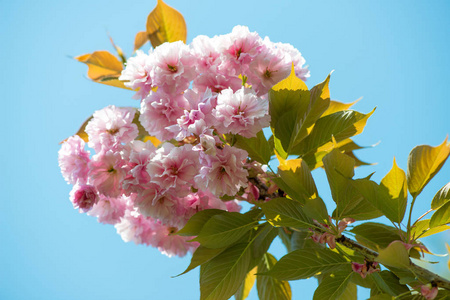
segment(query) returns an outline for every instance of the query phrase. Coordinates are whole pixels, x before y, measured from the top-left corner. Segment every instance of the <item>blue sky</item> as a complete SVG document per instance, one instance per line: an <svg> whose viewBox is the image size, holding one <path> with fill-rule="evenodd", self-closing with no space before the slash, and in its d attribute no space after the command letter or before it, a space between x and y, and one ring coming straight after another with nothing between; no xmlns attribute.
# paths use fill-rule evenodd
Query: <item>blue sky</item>
<svg viewBox="0 0 450 300"><path fill-rule="evenodd" d="M63 180L57 164L58 143L75 132L81 123L96 110L111 104L122 106L138 106L130 92L93 83L85 79L87 67L67 57L104 49L112 51L106 32L130 55L135 33L145 29L145 20L156 1L52 1L3 1L0 19L2 71L1 79L3 116L0 120L2 151L0 161L7 171L1 173L0 228L0 299L199 299L198 270L174 279L189 263L189 259L167 258L154 249L123 242L112 226L97 224L95 219L80 214L72 208L68 198L70 187ZM178 9L185 17L188 28L188 42L201 33L210 36L229 33L236 24L244 25L275 42L291 43L302 52L311 70L310 87L324 80L330 71L335 70L330 83L332 99L348 102L364 97L354 108L365 113L377 107L363 134L356 139L359 144L367 146L380 142L376 147L360 151L357 155L363 160L379 164L358 169L357 175L364 176L375 171L374 179L378 181L390 170L394 155L399 166L406 170L407 153L418 144L439 145L450 132L448 89L450 19L448 15L450 5L449 1L223 1L167 0L168 4ZM418 217L427 210L434 193L450 180L450 163L446 163L417 200L414 216ZM294 299L311 299L316 282L312 280L292 282ZM445 253L444 241L450 242L450 232L424 240L433 252ZM324 174L321 170L314 172L321 197L330 199ZM282 248L277 244L270 250L279 258L283 255ZM254 291L249 299L257 299Z"/></svg>

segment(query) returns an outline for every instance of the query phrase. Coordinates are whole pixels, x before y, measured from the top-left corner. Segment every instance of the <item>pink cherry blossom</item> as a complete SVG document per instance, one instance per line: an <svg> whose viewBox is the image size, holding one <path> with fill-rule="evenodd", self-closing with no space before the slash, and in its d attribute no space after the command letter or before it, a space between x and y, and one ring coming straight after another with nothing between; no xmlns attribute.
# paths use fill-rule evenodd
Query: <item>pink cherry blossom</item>
<svg viewBox="0 0 450 300"><path fill-rule="evenodd" d="M226 147L223 149L217 149L216 157L205 154L200 155L202 168L201 166L200 174L195 177L196 182L199 187L204 190L208 190L218 197L225 195L235 195L241 187L246 188L248 172L244 168L244 162L249 154L246 151L232 147Z"/></svg>
<svg viewBox="0 0 450 300"><path fill-rule="evenodd" d="M165 226L159 222L155 222L155 229L153 235L153 246L158 248L158 250L169 257L176 256L183 257L189 252L193 253L199 245L197 242L187 242L194 237L186 237L173 234L179 230L179 228L171 226Z"/></svg>
<svg viewBox="0 0 450 300"><path fill-rule="evenodd" d="M117 198L109 197L100 194L98 201L87 214L91 216L97 217L100 223L109 224L114 224L118 223L125 213L129 199L128 197L122 196Z"/></svg>
<svg viewBox="0 0 450 300"><path fill-rule="evenodd" d="M62 145L58 153L58 157L59 165L62 174L64 178L68 183L73 184L77 182L85 183L87 180L88 171L89 171L88 167L90 152L85 150L85 142L77 135L68 138Z"/></svg>
<svg viewBox="0 0 450 300"><path fill-rule="evenodd" d="M150 55L145 54L142 50L136 50L136 56L130 57L127 61L125 69L122 72L118 80L124 81L125 86L137 91L138 92L132 97L136 99L141 99L145 98L153 87L153 83L151 78L150 73L153 67L153 57L150 51Z"/></svg>
<svg viewBox="0 0 450 300"><path fill-rule="evenodd" d="M122 145L122 143L127 143L135 139L138 135L138 129L136 124L132 123L135 115L136 109L132 108L119 108L111 105L95 112L92 118L87 125L85 130L89 137L89 147L94 148L96 152L100 152L103 149L107 149L105 150L116 148Z"/></svg>
<svg viewBox="0 0 450 300"><path fill-rule="evenodd" d="M94 186L83 184L76 183L73 187L72 191L70 193L70 199L75 209L79 209L79 211L84 213L90 210L98 201L99 197L97 191Z"/></svg>
<svg viewBox="0 0 450 300"><path fill-rule="evenodd" d="M217 120L216 129L222 133L228 133L239 134L248 138L254 137L263 128L268 126L270 121L270 117L268 114L268 101L258 97L252 89L245 88L243 87L235 93L230 89L223 90L219 95L217 101L217 107L212 111Z"/></svg>
<svg viewBox="0 0 450 300"><path fill-rule="evenodd" d="M115 224L116 231L122 238L124 242L128 242L132 241L136 244L140 244L151 245L154 231L155 220L151 218L143 216L134 210L127 210L124 215L119 222Z"/></svg>
<svg viewBox="0 0 450 300"><path fill-rule="evenodd" d="M125 163L121 157L120 153L109 150L95 155L89 164L89 175L90 183L95 186L100 193L106 196L117 197L122 193L122 182L126 175L124 168Z"/></svg>

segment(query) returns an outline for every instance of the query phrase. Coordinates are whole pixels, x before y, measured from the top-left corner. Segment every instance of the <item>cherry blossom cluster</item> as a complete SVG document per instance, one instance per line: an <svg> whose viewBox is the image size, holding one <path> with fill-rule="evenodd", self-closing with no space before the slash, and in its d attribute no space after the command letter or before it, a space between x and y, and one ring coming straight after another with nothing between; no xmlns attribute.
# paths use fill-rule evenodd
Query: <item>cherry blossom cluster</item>
<svg viewBox="0 0 450 300"><path fill-rule="evenodd" d="M269 125L268 102L267 94L271 87L289 75L293 66L296 75L304 80L310 74L299 51L289 44L273 43L267 38L263 39L243 26L236 26L230 34L209 38L205 36L196 37L189 46L181 42L165 43L146 54L140 50L128 61L120 78L126 86L137 91L134 98L140 99L140 109L109 106L95 112L85 128L89 140L87 144L95 153L88 150L83 139L76 135L64 142L59 153L59 163L64 179L74 187L70 193L70 200L79 211L98 218L99 222L114 225L124 241L154 246L168 256L176 255L182 256L199 246L194 242L187 242L193 237L184 237L174 234L198 211L212 208L240 212L239 202L228 198L248 199L251 189L251 197L258 197L258 191L248 181L250 165L247 152L227 143L225 136L229 134L250 138ZM156 137L161 143L153 143L147 136Z"/></svg>

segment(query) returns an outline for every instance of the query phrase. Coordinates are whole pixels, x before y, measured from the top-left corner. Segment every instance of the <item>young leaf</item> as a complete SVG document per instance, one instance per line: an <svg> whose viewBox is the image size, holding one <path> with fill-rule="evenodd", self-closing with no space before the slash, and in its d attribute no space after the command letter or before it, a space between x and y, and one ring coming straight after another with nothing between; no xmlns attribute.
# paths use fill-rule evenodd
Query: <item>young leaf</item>
<svg viewBox="0 0 450 300"><path fill-rule="evenodd" d="M211 260L202 266L203 269L200 275L200 300L225 300L231 297L238 289L246 277L250 263L251 255L248 244L241 243L233 246Z"/></svg>
<svg viewBox="0 0 450 300"><path fill-rule="evenodd" d="M257 267L255 267L250 271L248 272L243 282L238 290L234 296L236 300L245 300L248 296L250 292L254 285L256 279Z"/></svg>
<svg viewBox="0 0 450 300"><path fill-rule="evenodd" d="M317 196L318 192L313 178L311 173L306 163L301 159L285 160L278 156L280 164L278 168L278 173L279 177L274 177L273 179L277 185L283 189L291 198L304 204L305 200L306 199Z"/></svg>
<svg viewBox="0 0 450 300"><path fill-rule="evenodd" d="M262 130L255 137L251 138L246 138L239 135L235 135L235 142L234 146L242 149L248 152L250 158L263 164L268 164L273 153L273 149L270 147L269 143L266 139Z"/></svg>
<svg viewBox="0 0 450 300"><path fill-rule="evenodd" d="M430 228L434 228L443 225L449 224L450 222L450 200L435 211L430 220Z"/></svg>
<svg viewBox="0 0 450 300"><path fill-rule="evenodd" d="M392 242L396 240L401 240L401 236L399 234L397 229L393 227L379 223L371 222L367 222L354 227L351 232L355 234L357 241L364 245L368 247L376 250L378 248L382 249L387 247Z"/></svg>
<svg viewBox="0 0 450 300"><path fill-rule="evenodd" d="M441 168L450 154L450 144L447 143L447 137L441 145L434 147L423 145L415 147L409 155L408 160L407 181L410 194L414 197L418 196L426 185L435 175Z"/></svg>
<svg viewBox="0 0 450 300"><path fill-rule="evenodd" d="M123 82L118 80L119 76L120 76L123 69L123 65L114 55L107 51L96 51L91 54L85 54L74 58L79 61L88 65L88 72L87 76L92 80L96 82L125 89L130 89L125 86Z"/></svg>
<svg viewBox="0 0 450 300"><path fill-rule="evenodd" d="M258 296L260 300L290 300L292 296L289 282L285 281L281 281L269 276L257 276L257 286ZM277 261L276 258L269 253L266 253L258 266L258 272L260 273L267 272L273 268Z"/></svg>
<svg viewBox="0 0 450 300"><path fill-rule="evenodd" d="M399 223L402 221L405 213L407 202L407 187L406 174L402 169L398 167L394 157L393 167L389 172L381 181L380 186L385 189L388 193L390 197L390 203L394 213L392 217L391 221Z"/></svg>
<svg viewBox="0 0 450 300"><path fill-rule="evenodd" d="M333 200L336 202L337 206L333 213L333 217L339 220L346 217L350 217L356 220L364 220L378 217L383 214L355 188L352 183L352 178L354 174L354 168L355 164L353 159L342 153L338 150L334 149L322 159L330 186Z"/></svg>
<svg viewBox="0 0 450 300"><path fill-rule="evenodd" d="M440 207L446 203L450 201L450 182L449 182L437 192L432 201L431 205L431 209L436 209Z"/></svg>
<svg viewBox="0 0 450 300"><path fill-rule="evenodd" d="M141 48L148 40L148 36L146 31L141 31L136 34L134 44L134 51L135 51Z"/></svg>
<svg viewBox="0 0 450 300"><path fill-rule="evenodd" d="M216 209L206 209L208 210L203 210L198 212L189 219L185 226L176 233L177 235L186 236L197 236L200 232L204 226L212 217L216 215L225 213L227 211Z"/></svg>
<svg viewBox="0 0 450 300"><path fill-rule="evenodd" d="M209 261L227 249L228 248L222 248L212 249L201 246L199 246L193 254L189 265L185 271L175 276L176 277L177 277L186 273L205 263Z"/></svg>
<svg viewBox="0 0 450 300"><path fill-rule="evenodd" d="M280 259L271 270L261 275L266 275L274 277L280 280L289 280L306 279L319 273L325 273L335 271L347 267L350 263L340 255L326 248L322 249L317 249L297 250L289 253Z"/></svg>
<svg viewBox="0 0 450 300"><path fill-rule="evenodd" d="M344 291L341 295L338 300L357 300L357 285L351 282L349 282L346 287ZM352 277L353 279L353 276Z"/></svg>
<svg viewBox="0 0 450 300"><path fill-rule="evenodd" d="M173 42L181 40L186 43L187 32L185 20L181 13L166 4L162 0L158 0L155 8L149 15L147 19L146 30L149 39L153 47L155 48L165 42Z"/></svg>
<svg viewBox="0 0 450 300"><path fill-rule="evenodd" d="M300 203L286 198L277 198L272 200L265 203L260 204L262 209L270 223L275 226L281 226L297 228L309 228L315 225L313 222L304 212L302 207Z"/></svg>
<svg viewBox="0 0 450 300"><path fill-rule="evenodd" d="M344 292L350 282L352 275L353 277L353 273L350 269L349 272L339 272L323 278L318 287L314 293L313 300L329 300L340 299L340 297Z"/></svg>
<svg viewBox="0 0 450 300"><path fill-rule="evenodd" d="M350 110L337 112L319 119L316 123L310 134L295 148L298 150L291 154L305 154L322 146L331 141L333 135L337 143L341 141L361 133L363 130L369 117L374 113L375 109L368 114L364 114Z"/></svg>
<svg viewBox="0 0 450 300"><path fill-rule="evenodd" d="M392 267L403 268L409 268L410 262L408 252L405 247L401 241L394 241L386 248L379 251L379 255L377 256L376 261L384 265Z"/></svg>
<svg viewBox="0 0 450 300"><path fill-rule="evenodd" d="M430 228L430 219L424 219L426 220L421 220L417 222L411 230L411 235L414 240L416 239L425 237L450 229L450 226L446 225L437 226L437 227Z"/></svg>
<svg viewBox="0 0 450 300"><path fill-rule="evenodd" d="M236 242L250 230L257 225L256 221L248 215L244 215L236 212L225 212L225 213L214 215L207 221L199 233L197 237L191 241L195 241L200 242L202 246L209 248L220 248L228 246Z"/></svg>
<svg viewBox="0 0 450 300"><path fill-rule="evenodd" d="M357 99L357 100L351 103L342 103L337 101L331 100L329 105L327 109L322 115L322 117L335 113L335 112L347 110L352 106L357 103L360 99Z"/></svg>

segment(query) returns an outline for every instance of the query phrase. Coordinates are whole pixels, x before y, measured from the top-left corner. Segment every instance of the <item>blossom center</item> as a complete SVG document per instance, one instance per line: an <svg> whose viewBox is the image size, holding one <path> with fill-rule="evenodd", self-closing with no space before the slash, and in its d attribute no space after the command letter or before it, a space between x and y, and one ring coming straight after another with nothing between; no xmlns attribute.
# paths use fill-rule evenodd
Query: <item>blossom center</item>
<svg viewBox="0 0 450 300"><path fill-rule="evenodd" d="M170 65L168 64L167 66L169 70L170 71L174 73L178 71L176 70L178 70L176 66Z"/></svg>

